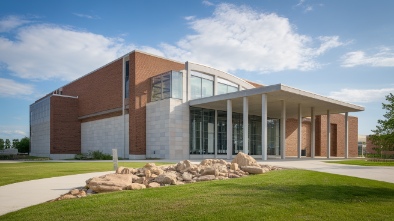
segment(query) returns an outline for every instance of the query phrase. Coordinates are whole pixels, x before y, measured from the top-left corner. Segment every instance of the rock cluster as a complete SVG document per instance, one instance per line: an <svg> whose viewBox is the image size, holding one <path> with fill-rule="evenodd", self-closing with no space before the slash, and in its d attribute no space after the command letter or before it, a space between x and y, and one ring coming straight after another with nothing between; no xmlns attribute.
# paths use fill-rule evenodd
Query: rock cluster
<svg viewBox="0 0 394 221"><path fill-rule="evenodd" d="M279 168L272 166L258 164L254 158L243 153L239 153L230 164L223 159L205 159L199 164L193 164L188 160L181 161L175 165L169 165L157 166L153 163L148 163L142 168L131 168L119 167L114 174L108 174L103 176L91 178L86 181L85 189L78 190L73 190L57 199L64 199L82 197L87 195L86 192L95 193L110 192L124 190L136 190L148 188L153 188L170 185L178 185L203 181L222 180L232 178L238 178L252 174L262 174L272 170L278 170Z"/></svg>

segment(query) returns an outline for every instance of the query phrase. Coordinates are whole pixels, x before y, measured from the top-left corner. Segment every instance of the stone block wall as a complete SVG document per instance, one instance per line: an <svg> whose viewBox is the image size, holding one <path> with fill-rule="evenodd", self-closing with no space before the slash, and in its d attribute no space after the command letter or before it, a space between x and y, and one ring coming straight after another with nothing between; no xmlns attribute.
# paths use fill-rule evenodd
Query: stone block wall
<svg viewBox="0 0 394 221"><path fill-rule="evenodd" d="M166 99L164 100L158 101L147 104L146 127L147 127L146 138L146 158L184 159L189 159L189 107L187 103L182 103L182 101L177 99Z"/></svg>

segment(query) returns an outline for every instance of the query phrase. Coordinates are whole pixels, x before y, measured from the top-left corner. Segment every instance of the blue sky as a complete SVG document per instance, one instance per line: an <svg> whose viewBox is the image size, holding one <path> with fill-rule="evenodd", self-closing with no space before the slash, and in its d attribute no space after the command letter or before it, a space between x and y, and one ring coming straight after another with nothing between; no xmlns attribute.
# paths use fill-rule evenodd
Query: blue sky
<svg viewBox="0 0 394 221"><path fill-rule="evenodd" d="M280 83L333 98L364 106L366 111L349 114L359 117L359 134L369 134L384 113L381 107L386 95L394 92L394 12L394 1L386 0L377 1L341 0L321 1L317 0L205 1L172 0L168 1L111 1L43 0L39 1L3 0L0 4L0 138L21 138L29 133L29 105L47 93L135 49L182 61L188 60L214 67L246 79L267 85Z"/></svg>

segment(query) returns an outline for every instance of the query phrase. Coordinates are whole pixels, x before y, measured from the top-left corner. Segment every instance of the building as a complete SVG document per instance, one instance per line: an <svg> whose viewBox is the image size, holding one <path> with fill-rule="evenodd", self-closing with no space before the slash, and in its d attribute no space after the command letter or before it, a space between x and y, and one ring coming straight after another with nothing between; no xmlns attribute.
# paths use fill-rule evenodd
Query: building
<svg viewBox="0 0 394 221"><path fill-rule="evenodd" d="M30 122L31 156L48 156L54 159L73 158L75 154L98 150L109 154L115 147L120 157L132 159L160 158L167 159L222 158L229 159L240 151L264 160L269 156L277 156L283 158L290 156L318 156L353 157L357 156L358 118L347 115L350 112L363 111L361 107L280 84L265 86L244 80L232 75L210 67L191 62L182 63L138 51L134 51L58 89L38 100L30 106Z"/></svg>

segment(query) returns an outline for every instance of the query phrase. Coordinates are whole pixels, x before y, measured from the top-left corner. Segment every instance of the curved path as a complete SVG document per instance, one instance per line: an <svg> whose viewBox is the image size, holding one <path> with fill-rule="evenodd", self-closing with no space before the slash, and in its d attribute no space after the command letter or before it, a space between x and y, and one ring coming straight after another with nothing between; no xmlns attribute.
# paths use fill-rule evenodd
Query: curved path
<svg viewBox="0 0 394 221"><path fill-rule="evenodd" d="M54 199L67 192L78 187L84 186L86 180L93 177L115 172L113 171L109 171L105 172L101 172L72 175L57 177L34 180L16 183L3 186L0 187L0 215L2 215L14 211L27 207L45 202Z"/></svg>
<svg viewBox="0 0 394 221"><path fill-rule="evenodd" d="M105 172L101 172L55 177L16 183L4 186L0 186L0 215L1 215L27 207L45 202L56 198L74 188L83 186L86 180L93 177L115 172L113 171L109 171ZM259 163L273 165L285 168L293 168L310 170L357 177L394 183L394 167L372 167L345 165L341 164L323 163L328 159L313 159L308 158L304 159L292 159L280 160L270 159L267 161L258 161ZM193 160L193 163L199 163L200 161ZM141 161L145 163L150 161Z"/></svg>

